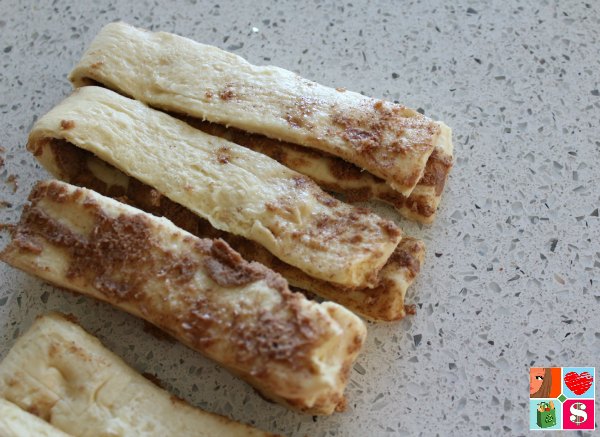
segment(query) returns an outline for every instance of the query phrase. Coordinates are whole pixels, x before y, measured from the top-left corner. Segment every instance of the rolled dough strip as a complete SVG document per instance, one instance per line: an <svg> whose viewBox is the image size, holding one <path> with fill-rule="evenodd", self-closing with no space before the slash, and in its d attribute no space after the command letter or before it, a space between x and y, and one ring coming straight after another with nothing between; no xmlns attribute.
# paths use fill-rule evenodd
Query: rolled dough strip
<svg viewBox="0 0 600 437"><path fill-rule="evenodd" d="M25 208L11 242L0 255L3 261L56 285L108 302L161 328L185 344L223 365L254 386L267 397L290 407L315 414L330 414L344 404L343 392L347 382L349 370L363 343L366 331L363 321L345 308L330 302L319 304L308 300L302 294L290 292L285 279L258 263L248 263L222 240L199 239L169 222L88 190L57 181L38 183L29 197L31 204Z"/></svg>
<svg viewBox="0 0 600 437"><path fill-rule="evenodd" d="M444 141L436 147L427 162L423 176L409 196L405 196L395 190L383 180L342 159L326 153L286 142L274 140L261 135L251 134L237 129L203 121L189 117L183 117L187 123L212 135L218 136L258 152L265 154L292 169L309 177L325 190L342 194L347 202L357 202L375 199L391 204L404 218L428 224L433 222L453 160L452 141ZM450 128L442 125L442 135L451 136Z"/></svg>
<svg viewBox="0 0 600 437"><path fill-rule="evenodd" d="M153 33L122 23L110 23L101 30L70 75L70 80L77 86L98 83L160 109L183 114L323 151L342 158L387 181L391 187L407 197L423 175L427 160L442 138L438 123L409 108L388 102L370 98L354 92L330 88L305 79L292 72L272 66L255 66L234 54L175 35L161 32Z"/></svg>
<svg viewBox="0 0 600 437"><path fill-rule="evenodd" d="M161 437L166 436L212 437L218 435L263 437L274 436L251 427L193 407L158 387L130 367L117 356L103 346L100 341L60 314L51 313L38 317L30 329L19 338L0 365L0 395L7 398L24 409L33 412L31 424L39 422L59 430L47 436L67 436L62 431L76 437L119 436ZM43 434L30 434L36 437ZM22 437L27 434L17 434Z"/></svg>

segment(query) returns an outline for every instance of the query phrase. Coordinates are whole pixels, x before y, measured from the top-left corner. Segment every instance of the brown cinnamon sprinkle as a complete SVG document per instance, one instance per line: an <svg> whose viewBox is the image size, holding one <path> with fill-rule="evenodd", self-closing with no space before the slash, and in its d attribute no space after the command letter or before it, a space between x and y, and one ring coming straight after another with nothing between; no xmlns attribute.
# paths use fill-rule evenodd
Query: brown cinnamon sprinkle
<svg viewBox="0 0 600 437"><path fill-rule="evenodd" d="M15 245L21 250L36 251L42 239L68 252L70 263L66 277L88 284L114 302L132 302L145 314L149 321L165 328L172 334L185 338L186 342L203 351L226 338L232 343L231 351L238 363L245 363L259 372L266 371L266 364L273 361L281 362L295 369L312 366L307 358L309 351L323 340L323 323L319 314L304 310L304 299L300 294L290 292L284 279L260 264L247 262L222 240L213 241L189 236L182 241L187 249L180 254L164 250L155 240L153 228L149 218L143 214L122 214L117 217L108 216L96 202L80 190L69 192L59 183L37 184L30 196L31 205L26 207L15 234ZM238 287L262 279L281 296L281 301L268 311L251 308L238 310L231 307L217 306L200 295L208 292L197 289L193 279L198 270L202 270L221 287ZM71 205L79 200L93 219L92 230L86 235L78 235L50 216L39 204L41 200ZM152 293L147 291L157 286L157 279L159 284L175 284L186 291L175 311L156 306Z"/></svg>
<svg viewBox="0 0 600 437"><path fill-rule="evenodd" d="M411 304L409 305L405 305L404 308L407 315L416 315L417 311L416 306L415 304Z"/></svg>
<svg viewBox="0 0 600 437"><path fill-rule="evenodd" d="M75 122L72 120L61 120L60 125L61 129L66 130L67 130L71 129L75 127Z"/></svg>
<svg viewBox="0 0 600 437"><path fill-rule="evenodd" d="M362 178L362 170L358 167L350 163L339 158L336 158L332 156L329 156L328 163L328 167L335 178L342 180L358 180Z"/></svg>
<svg viewBox="0 0 600 437"><path fill-rule="evenodd" d="M218 149L216 153L217 161L221 164L226 164L230 162L231 158L231 151L229 147L223 146Z"/></svg>
<svg viewBox="0 0 600 437"><path fill-rule="evenodd" d="M413 255L418 252L418 247L421 243L417 240L413 239L410 237L404 237L401 244L396 251L394 251L390 258L390 262L396 263L400 266L407 268L413 278L420 272L420 261Z"/></svg>
<svg viewBox="0 0 600 437"><path fill-rule="evenodd" d="M219 95L220 99L225 100L225 101L233 99L236 95L233 89L233 88L232 84L227 84L225 88L219 92Z"/></svg>
<svg viewBox="0 0 600 437"><path fill-rule="evenodd" d="M25 407L26 411L48 422L50 422L52 408L56 403L57 401L44 396L43 394L39 394L31 400L29 405Z"/></svg>
<svg viewBox="0 0 600 437"><path fill-rule="evenodd" d="M373 103L371 107L367 105L361 110L335 112L331 117L332 124L341 130L341 138L366 160L382 168L394 166L398 156L425 151L433 147L433 138L439 131L439 126L420 114L405 107L378 100ZM414 185L420 176L420 172L401 181L407 185ZM401 137L410 129L410 142Z"/></svg>
<svg viewBox="0 0 600 437"><path fill-rule="evenodd" d="M431 217L436 211L434 207L432 206L431 201L428 197L419 195L412 195L407 198L405 202L405 207L409 208L409 209L423 217Z"/></svg>
<svg viewBox="0 0 600 437"><path fill-rule="evenodd" d="M369 187L365 187L353 189L343 189L335 184L327 184L326 189L331 191L335 193L342 193L346 202L351 203L367 201L373 198L373 190Z"/></svg>
<svg viewBox="0 0 600 437"><path fill-rule="evenodd" d="M214 282L224 287L240 286L263 279L266 275L266 270L256 263L248 263L223 240L215 240L210 249L210 257L205 258L204 263L204 267L206 272Z"/></svg>
<svg viewBox="0 0 600 437"><path fill-rule="evenodd" d="M284 118L292 127L300 128L306 126L310 128L311 124L309 117L313 112L313 108L317 100L307 97L301 97L296 99L289 109Z"/></svg>
<svg viewBox="0 0 600 437"><path fill-rule="evenodd" d="M437 150L434 150L428 161L423 177L418 183L422 185L435 187L435 192L437 196L441 195L448 175L452 165L452 158L443 154Z"/></svg>
<svg viewBox="0 0 600 437"><path fill-rule="evenodd" d="M379 193L378 197L382 200L392 205L398 209L402 208L406 204L407 197L398 192L392 190L382 191L384 192Z"/></svg>

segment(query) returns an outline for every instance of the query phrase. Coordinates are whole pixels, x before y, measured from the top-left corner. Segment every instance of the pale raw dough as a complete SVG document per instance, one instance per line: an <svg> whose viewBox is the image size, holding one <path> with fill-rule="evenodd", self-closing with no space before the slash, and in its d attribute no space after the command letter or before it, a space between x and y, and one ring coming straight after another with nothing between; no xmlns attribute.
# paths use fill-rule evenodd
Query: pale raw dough
<svg viewBox="0 0 600 437"><path fill-rule="evenodd" d="M38 318L30 329L19 339L0 364L0 396L9 399L21 408L33 411L48 422L47 427L61 430L53 433L14 434L19 437L31 436L66 437L63 431L75 437L160 437L169 436L210 437L219 436L242 437L267 437L273 435L193 407L158 387L132 369L117 356L103 346L100 341L57 313L51 313ZM28 417L31 421L25 428L45 422L35 417ZM2 416L0 413L0 436L7 437L2 431Z"/></svg>
<svg viewBox="0 0 600 437"><path fill-rule="evenodd" d="M38 417L22 409L18 406L0 397L0 437L69 437L69 435L56 428Z"/></svg>

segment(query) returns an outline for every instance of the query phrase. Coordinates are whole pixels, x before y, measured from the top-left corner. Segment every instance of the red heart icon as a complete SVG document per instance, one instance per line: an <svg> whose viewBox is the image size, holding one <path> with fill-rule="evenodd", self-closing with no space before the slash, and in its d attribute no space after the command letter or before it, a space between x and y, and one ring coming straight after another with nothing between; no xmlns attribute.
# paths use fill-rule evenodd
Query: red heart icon
<svg viewBox="0 0 600 437"><path fill-rule="evenodd" d="M565 375L564 380L566 385L571 391L577 395L582 395L592 386L593 378L591 374L587 372L583 372L579 374L575 372L570 372Z"/></svg>

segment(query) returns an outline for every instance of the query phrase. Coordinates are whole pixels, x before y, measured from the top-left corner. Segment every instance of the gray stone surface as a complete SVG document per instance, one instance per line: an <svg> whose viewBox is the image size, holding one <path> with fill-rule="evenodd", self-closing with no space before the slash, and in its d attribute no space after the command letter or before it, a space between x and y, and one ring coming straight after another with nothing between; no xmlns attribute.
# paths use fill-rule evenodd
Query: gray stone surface
<svg viewBox="0 0 600 437"><path fill-rule="evenodd" d="M24 148L31 123L70 92L66 75L103 24L119 19L147 28L170 31L235 52L255 63L283 66L319 82L401 102L447 122L454 130L457 159L436 224L427 228L403 221L385 207L376 209L397 220L409 234L425 239L428 247L427 263L407 299L418 304L418 314L397 324L370 325L367 345L353 370L348 390L349 411L326 418L305 417L263 401L253 390L217 366L180 345L152 337L138 320L97 302L58 290L4 265L0 266L0 358L38 314L52 309L75 314L85 326L136 369L157 374L167 388L193 404L269 430L295 436L344 436L484 434L491 432L514 435L527 434L528 366L600 365L600 217L600 129L600 5L597 1L483 2L472 1L350 2L210 2L199 0L168 2L88 0L78 2L1 0L0 5L0 143L5 164L0 171L0 199L12 205L0 209L0 221L15 221L35 180L48 177ZM16 174L17 189L6 179Z"/></svg>

